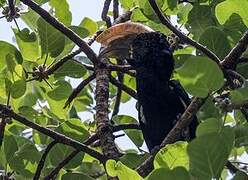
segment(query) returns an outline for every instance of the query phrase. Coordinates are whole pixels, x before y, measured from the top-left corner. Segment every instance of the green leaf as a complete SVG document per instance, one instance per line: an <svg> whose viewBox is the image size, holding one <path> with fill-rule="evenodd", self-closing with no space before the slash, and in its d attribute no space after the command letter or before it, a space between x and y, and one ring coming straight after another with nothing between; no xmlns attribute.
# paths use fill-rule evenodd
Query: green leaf
<svg viewBox="0 0 248 180"><path fill-rule="evenodd" d="M234 140L234 134L231 128L230 128L225 127L220 133L209 133L198 137L189 143L188 147L188 151L190 162L190 171L194 177L201 179L204 179L219 178L224 167L228 159L228 157L232 149Z"/></svg>
<svg viewBox="0 0 248 180"><path fill-rule="evenodd" d="M227 36L223 31L216 27L209 27L204 31L200 37L199 42L200 43L205 46L212 51L221 59L222 59L228 54L231 49L231 47L227 38ZM197 51L199 55L200 53L201 55L200 51Z"/></svg>
<svg viewBox="0 0 248 180"><path fill-rule="evenodd" d="M176 180L190 180L190 176L186 169L182 167L177 167L172 170L170 170L163 168L156 169L152 171L150 175L145 179L150 180L160 180L164 179L173 180L171 179Z"/></svg>
<svg viewBox="0 0 248 180"><path fill-rule="evenodd" d="M240 16L243 20L247 27L248 25L248 16L247 12L248 6L248 1L246 0L242 1L242 3L241 4L239 0L227 0L223 2L218 4L215 9L216 16L220 24L224 24L229 18L233 13L239 14Z"/></svg>
<svg viewBox="0 0 248 180"><path fill-rule="evenodd" d="M31 61L36 61L38 58L40 54L38 41L35 33L34 32L30 32L29 29L25 28L19 32L18 30L14 29L12 30L14 31L17 43L20 50L24 59Z"/></svg>
<svg viewBox="0 0 248 180"><path fill-rule="evenodd" d="M231 93L231 101L234 102L238 102L243 101L248 99L248 86L244 86L246 87L239 88L232 91L231 91L230 95Z"/></svg>
<svg viewBox="0 0 248 180"><path fill-rule="evenodd" d="M27 27L31 28L34 32L37 28L37 21L39 18L40 17L36 12L29 8L28 11L29 12L25 12L27 13L21 15L21 19L29 26Z"/></svg>
<svg viewBox="0 0 248 180"><path fill-rule="evenodd" d="M142 153L142 155L135 153L127 153L123 155L120 159L121 162L130 168L134 169L143 162L144 162L144 161L147 157L147 155L143 155Z"/></svg>
<svg viewBox="0 0 248 180"><path fill-rule="evenodd" d="M133 22L147 22L149 20L142 12L140 8L137 8L132 11L131 20Z"/></svg>
<svg viewBox="0 0 248 180"><path fill-rule="evenodd" d="M134 4L133 0L120 0L121 7L126 10L129 10L133 8L133 4Z"/></svg>
<svg viewBox="0 0 248 180"><path fill-rule="evenodd" d="M150 5L149 1L147 0L139 0L139 6L141 9L141 10L145 16L149 19L158 23L159 22L160 22L156 14L153 9ZM165 1L166 0L156 0L157 5L160 7L162 7Z"/></svg>
<svg viewBox="0 0 248 180"><path fill-rule="evenodd" d="M71 83L67 83L69 82L62 80L64 81L60 80L62 81L57 81L55 84L56 87L52 89L52 90L48 92L48 95L51 99L61 101L59 100L67 99L69 94L72 92L72 88L70 84Z"/></svg>
<svg viewBox="0 0 248 180"><path fill-rule="evenodd" d="M209 6L205 5L194 5L192 10L189 12L188 17L188 21L186 25L187 30L194 35L194 39L198 39L203 32L204 32L207 27L211 26L215 26L215 21L214 17L211 12L211 8Z"/></svg>
<svg viewBox="0 0 248 180"><path fill-rule="evenodd" d="M185 24L188 20L188 15L191 11L193 7L192 5L188 3L189 4L187 4L183 6L179 6L178 19L178 23L183 24Z"/></svg>
<svg viewBox="0 0 248 180"><path fill-rule="evenodd" d="M20 64L24 61L23 60L21 53L18 51L16 47L10 44L9 43L4 41L0 41L0 70L2 70L5 65L5 60L7 55L10 54L12 55L17 63Z"/></svg>
<svg viewBox="0 0 248 180"><path fill-rule="evenodd" d="M91 162L82 162L82 163L79 167L74 170L77 172L79 172L92 177L97 175L102 174L105 172L104 167L103 169L102 165L95 161Z"/></svg>
<svg viewBox="0 0 248 180"><path fill-rule="evenodd" d="M247 125L237 125L234 127L235 137L235 147L239 147L246 146L248 145L248 129Z"/></svg>
<svg viewBox="0 0 248 180"><path fill-rule="evenodd" d="M26 82L23 80L18 80L14 82L11 87L11 96L15 99L19 98L25 94L26 90Z"/></svg>
<svg viewBox="0 0 248 180"><path fill-rule="evenodd" d="M118 176L119 180L140 180L142 179L137 172L129 168L123 164L119 161L117 162L114 160L108 160L106 163L106 168L108 175L113 177Z"/></svg>
<svg viewBox="0 0 248 180"><path fill-rule="evenodd" d="M124 131L126 134L133 142L136 146L141 147L144 141L143 139L143 135L142 135L141 131L132 129L127 129L129 130L124 130ZM117 115L119 116L114 116L113 121L117 124L128 124L132 123L134 124L138 124L137 120L130 116L124 115Z"/></svg>
<svg viewBox="0 0 248 180"><path fill-rule="evenodd" d="M232 180L241 180L248 179L248 176L245 172L241 171L237 171L239 172L235 173L235 175Z"/></svg>
<svg viewBox="0 0 248 180"><path fill-rule="evenodd" d="M209 59L204 57L194 56L192 56L188 59L184 61L186 61L184 65L176 70L176 73L175 78L178 78L186 90L192 95L200 97L205 97L211 92L217 90L222 87L222 86L224 82L224 78L223 73L216 63Z"/></svg>
<svg viewBox="0 0 248 180"><path fill-rule="evenodd" d="M88 138L90 134L89 133L86 129L85 124L84 126L83 122L78 119L71 119L62 123L56 130L61 133L70 137L78 141L82 142Z"/></svg>
<svg viewBox="0 0 248 180"><path fill-rule="evenodd" d="M82 65L78 62L70 60L68 61L61 66L57 71L56 70L54 74L55 78L57 78L67 76L74 78L82 78L86 73L87 72L83 65Z"/></svg>
<svg viewBox="0 0 248 180"><path fill-rule="evenodd" d="M72 180L70 179L77 180L94 180L94 178L92 178L84 174L78 173L68 173L64 174L61 178L61 180Z"/></svg>
<svg viewBox="0 0 248 180"><path fill-rule="evenodd" d="M12 159L15 153L18 149L18 146L16 141L15 136L14 136L6 131L5 133L3 145L4 145L4 151L7 162L10 162Z"/></svg>
<svg viewBox="0 0 248 180"><path fill-rule="evenodd" d="M75 149L66 145L60 144L56 144L52 149L48 155L50 160L51 164L55 167L64 159L75 150ZM84 156L84 154L85 153L81 152L79 153L71 159L69 163L67 163L64 167L64 169L72 169L77 167L82 163Z"/></svg>
<svg viewBox="0 0 248 180"><path fill-rule="evenodd" d="M40 41L42 53L42 55L50 54L51 57L56 57L64 50L65 44L65 37L62 33L57 30L52 26L46 22L43 18L39 18L37 22L38 30Z"/></svg>
<svg viewBox="0 0 248 180"><path fill-rule="evenodd" d="M241 17L237 14L232 14L226 22L225 22L223 31L232 39L232 46L236 45L236 44L246 30L247 28L244 23Z"/></svg>
<svg viewBox="0 0 248 180"><path fill-rule="evenodd" d="M67 0L58 0L60 1L54 0L50 0L49 2L50 6L54 8L55 10L55 15L58 19L61 22L67 26L69 26L71 23L72 19L72 15L69 8L69 3L68 5Z"/></svg>
<svg viewBox="0 0 248 180"><path fill-rule="evenodd" d="M79 26L84 28L88 30L90 32L90 36L94 35L94 34L97 30L98 27L96 22L91 19L87 17L85 17L82 21Z"/></svg>
<svg viewBox="0 0 248 180"><path fill-rule="evenodd" d="M180 141L173 144L170 144L160 150L156 155L154 161L154 168L156 169L160 168L173 169L180 166L185 168L188 169L189 169L189 158L187 152L187 146L188 144L189 143Z"/></svg>
<svg viewBox="0 0 248 180"><path fill-rule="evenodd" d="M220 132L223 127L223 123L221 119L212 118L208 118L210 119L207 119L200 123L197 128L196 135L198 137L199 137L206 134L212 133L216 133Z"/></svg>
<svg viewBox="0 0 248 180"><path fill-rule="evenodd" d="M83 123L78 119L70 119L61 124L56 130L56 131L65 135L69 137L78 141L82 142L88 138L90 134L89 133L86 129ZM66 158L74 149L65 145L60 144L56 144L52 150L51 151L49 155L52 165L57 166L57 165L61 160L62 159ZM79 152L65 167L66 168L75 168L81 164L84 156L84 154L83 152Z"/></svg>

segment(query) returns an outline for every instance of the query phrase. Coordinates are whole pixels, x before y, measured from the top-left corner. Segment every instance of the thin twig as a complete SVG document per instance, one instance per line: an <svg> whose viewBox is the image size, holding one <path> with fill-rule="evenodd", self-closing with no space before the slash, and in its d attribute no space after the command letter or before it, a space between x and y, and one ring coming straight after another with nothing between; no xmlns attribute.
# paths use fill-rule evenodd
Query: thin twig
<svg viewBox="0 0 248 180"><path fill-rule="evenodd" d="M110 78L110 82L117 87L119 87L120 88L132 97L136 99L137 99L137 95L136 91L121 83L113 77L111 75Z"/></svg>
<svg viewBox="0 0 248 180"><path fill-rule="evenodd" d="M78 35L71 30L65 26L55 18L42 8L36 3L31 0L19 0L28 6L37 13L46 21L51 25L62 33L71 40L77 45L78 45L91 61L95 64L98 60L97 56L94 51L90 48L88 44L81 39Z"/></svg>
<svg viewBox="0 0 248 180"><path fill-rule="evenodd" d="M64 135L47 128L45 128L35 123L16 113L8 107L6 105L0 104L0 113L8 117L12 118L25 125L40 132L41 133L46 135L52 138L58 142L72 147L80 151L87 153L93 157L97 159L101 162L105 162L106 160L105 156L98 152L88 147L80 142L79 142Z"/></svg>
<svg viewBox="0 0 248 180"><path fill-rule="evenodd" d="M112 114L112 118L111 118L112 120L113 116L117 115L119 112L119 108L121 103L122 89L118 87L117 90L116 99L115 97L115 102ZM124 76L125 75L121 72L117 72L117 75L119 82L123 84ZM124 64L124 60L122 59L117 59L117 61L118 65L122 65Z"/></svg>
<svg viewBox="0 0 248 180"><path fill-rule="evenodd" d="M102 16L101 14L102 20L106 22L107 27L111 27L112 26L110 17L108 15L109 8L110 6L111 0L105 0L104 5L102 12Z"/></svg>
<svg viewBox="0 0 248 180"><path fill-rule="evenodd" d="M8 4L10 12L10 16L13 17L14 17L16 12L15 13L15 9L14 0L8 0Z"/></svg>
<svg viewBox="0 0 248 180"><path fill-rule="evenodd" d="M122 72L127 74L133 77L136 77L136 72L133 68L132 66L128 65L120 65L108 64L108 66L109 70L114 71Z"/></svg>
<svg viewBox="0 0 248 180"><path fill-rule="evenodd" d="M65 108L69 106L71 102L75 99L85 86L89 84L94 78L95 80L95 74L93 74L91 75L80 83L73 91L70 95L65 104L63 108Z"/></svg>
<svg viewBox="0 0 248 180"><path fill-rule="evenodd" d="M35 174L33 178L33 180L39 180L41 173L42 170L44 166L45 162L47 156L50 151L57 143L56 141L52 141L46 148L40 160L36 170Z"/></svg>

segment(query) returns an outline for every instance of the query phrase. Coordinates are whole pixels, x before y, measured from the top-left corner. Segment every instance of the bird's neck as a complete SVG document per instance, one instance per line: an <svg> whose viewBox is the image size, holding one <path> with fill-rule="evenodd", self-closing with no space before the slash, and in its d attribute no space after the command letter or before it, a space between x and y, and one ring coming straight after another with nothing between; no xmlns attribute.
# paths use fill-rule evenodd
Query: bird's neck
<svg viewBox="0 0 248 180"><path fill-rule="evenodd" d="M170 90L169 83L169 79L167 78L162 79L157 76L156 73L151 72L137 71L136 81L137 85L138 99L150 98L153 97L153 98L161 96L161 93L164 93L163 94Z"/></svg>

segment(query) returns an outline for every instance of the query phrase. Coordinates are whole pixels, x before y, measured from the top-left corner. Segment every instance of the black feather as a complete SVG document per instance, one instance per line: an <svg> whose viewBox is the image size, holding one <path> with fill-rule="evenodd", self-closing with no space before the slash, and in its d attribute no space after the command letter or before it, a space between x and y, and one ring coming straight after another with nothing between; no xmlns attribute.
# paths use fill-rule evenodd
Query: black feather
<svg viewBox="0 0 248 180"><path fill-rule="evenodd" d="M139 116L140 126L144 136L147 145L150 151L156 146L161 144L163 140L173 127L181 115L185 110L186 106L190 104L190 99L188 95L184 90L180 83L174 80L170 80L172 74L174 69L174 62L172 52L170 51L169 44L167 41L166 36L158 32L153 32L149 33L144 33L137 36L132 43L132 59L127 60L136 70L137 74L136 78L137 84L137 89L139 108ZM198 125L196 116L189 127L189 138L185 137L184 132L182 132L182 136L178 140L194 139L197 123Z"/></svg>

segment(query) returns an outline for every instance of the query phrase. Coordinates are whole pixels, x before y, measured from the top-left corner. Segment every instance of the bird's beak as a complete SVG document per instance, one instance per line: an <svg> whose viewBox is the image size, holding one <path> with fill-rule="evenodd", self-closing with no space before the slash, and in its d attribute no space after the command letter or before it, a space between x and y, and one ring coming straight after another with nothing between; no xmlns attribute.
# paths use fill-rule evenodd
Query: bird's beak
<svg viewBox="0 0 248 180"><path fill-rule="evenodd" d="M102 46L101 51L100 49L99 57L113 58L130 59L131 53L130 55L131 49L131 44L133 40L137 35L138 34L132 34L124 37L121 37L112 41L106 46Z"/></svg>
<svg viewBox="0 0 248 180"><path fill-rule="evenodd" d="M130 44L131 46L133 40L138 34L153 31L150 28L138 23L126 22L128 23L123 23L113 26L102 33L96 38L96 41L102 44L102 47L100 51L99 57L116 58L121 58L130 59Z"/></svg>

